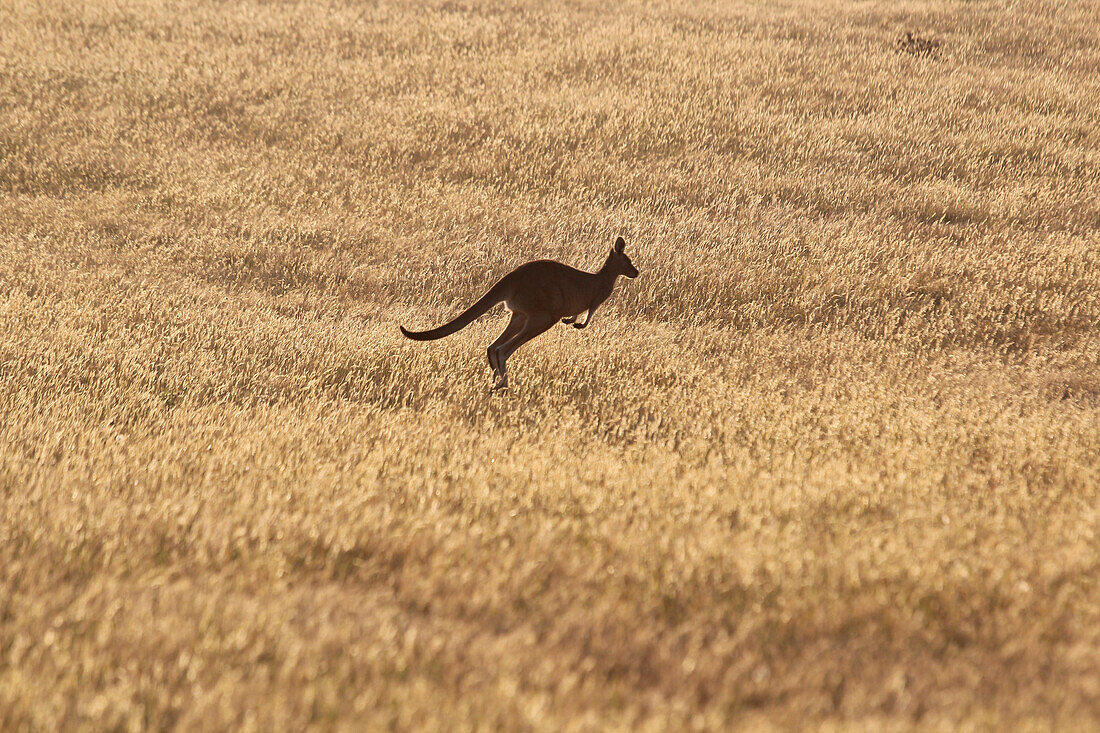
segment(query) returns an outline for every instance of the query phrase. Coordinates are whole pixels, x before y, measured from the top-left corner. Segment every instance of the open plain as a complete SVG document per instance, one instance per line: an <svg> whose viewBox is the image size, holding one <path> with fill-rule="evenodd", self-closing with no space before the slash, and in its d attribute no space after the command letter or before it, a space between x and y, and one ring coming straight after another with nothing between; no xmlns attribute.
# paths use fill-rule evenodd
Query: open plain
<svg viewBox="0 0 1100 733"><path fill-rule="evenodd" d="M753 728L1075 730L1100 724L1100 16L1092 2L369 2L4 2L0 15L0 730L436 729L643 730ZM511 390L494 396L484 348L504 326L499 310L442 342L411 343L397 329L442 324L518 263L544 257L593 270L620 233L641 276L620 285L586 331L557 326L510 359Z"/></svg>

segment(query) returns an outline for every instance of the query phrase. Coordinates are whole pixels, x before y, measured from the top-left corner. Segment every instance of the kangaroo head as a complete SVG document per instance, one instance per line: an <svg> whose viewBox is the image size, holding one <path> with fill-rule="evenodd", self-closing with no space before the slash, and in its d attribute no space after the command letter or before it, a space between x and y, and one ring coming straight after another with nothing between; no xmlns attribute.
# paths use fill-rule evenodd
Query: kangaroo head
<svg viewBox="0 0 1100 733"><path fill-rule="evenodd" d="M622 275L629 278L633 278L637 277L639 273L625 253L625 241L622 237L618 237L615 242L614 246L608 257L605 267L608 267L618 275Z"/></svg>

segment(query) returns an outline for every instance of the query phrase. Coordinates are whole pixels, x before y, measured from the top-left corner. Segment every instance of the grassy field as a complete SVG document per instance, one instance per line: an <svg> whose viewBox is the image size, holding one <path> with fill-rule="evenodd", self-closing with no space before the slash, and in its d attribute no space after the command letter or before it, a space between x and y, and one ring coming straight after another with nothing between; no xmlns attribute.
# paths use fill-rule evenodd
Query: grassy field
<svg viewBox="0 0 1100 733"><path fill-rule="evenodd" d="M409 729L654 730L744 727L1069 729L1100 725L1100 19L1092 2L390 2L370 3L10 1L0 8L0 729ZM511 358L511 391L493 396L484 349L505 324L498 310L447 340L413 344L397 332L444 322L518 263L545 257L593 270L620 233L642 276L621 284L587 331L558 326Z"/></svg>

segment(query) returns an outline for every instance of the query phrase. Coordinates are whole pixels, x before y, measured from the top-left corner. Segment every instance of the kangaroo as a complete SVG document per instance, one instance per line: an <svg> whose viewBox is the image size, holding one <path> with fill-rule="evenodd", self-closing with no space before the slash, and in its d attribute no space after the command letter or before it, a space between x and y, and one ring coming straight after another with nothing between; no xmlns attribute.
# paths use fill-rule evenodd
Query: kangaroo
<svg viewBox="0 0 1100 733"><path fill-rule="evenodd" d="M457 332L502 301L513 314L503 333L488 347L488 360L493 373L499 380L493 389L500 390L508 387L507 360L521 346L549 329L560 320L578 329L587 327L599 306L610 296L619 275L634 279L639 273L625 253L625 239L618 237L600 270L594 273L585 272L555 261L545 260L532 261L518 267L492 286L484 296L451 321L437 328L420 332L410 332L402 326L399 330L408 338L419 341L439 339ZM578 322L579 316L587 311L584 322Z"/></svg>

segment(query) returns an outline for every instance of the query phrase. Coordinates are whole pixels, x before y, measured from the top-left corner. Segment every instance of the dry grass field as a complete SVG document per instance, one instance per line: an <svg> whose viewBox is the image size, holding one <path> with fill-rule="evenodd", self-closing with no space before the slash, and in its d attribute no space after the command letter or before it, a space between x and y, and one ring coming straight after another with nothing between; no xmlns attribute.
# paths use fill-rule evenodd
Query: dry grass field
<svg viewBox="0 0 1100 733"><path fill-rule="evenodd" d="M971 2L309 2L4 1L0 13L0 730L278 729L651 730L750 728L1072 730L1100 725L1100 16L1091 0ZM500 310L444 341L411 343L397 329L441 324L518 263L544 257L594 269L619 233L642 277L621 283L587 331L558 326L511 358L509 392L493 395L484 349L504 325Z"/></svg>

